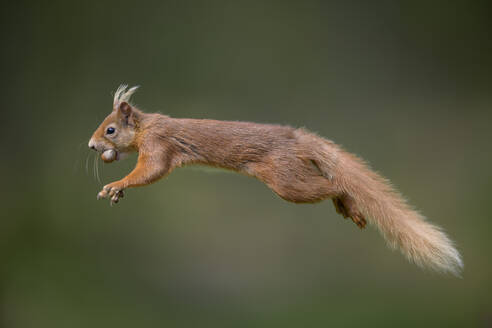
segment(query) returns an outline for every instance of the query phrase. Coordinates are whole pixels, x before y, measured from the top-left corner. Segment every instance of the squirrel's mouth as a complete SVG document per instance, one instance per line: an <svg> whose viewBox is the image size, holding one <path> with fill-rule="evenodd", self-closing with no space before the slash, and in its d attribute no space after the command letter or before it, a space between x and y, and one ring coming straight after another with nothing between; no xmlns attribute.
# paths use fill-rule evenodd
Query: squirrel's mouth
<svg viewBox="0 0 492 328"><path fill-rule="evenodd" d="M112 161L118 160L118 152L114 149L108 149L104 151L103 151L101 155L101 158L104 162L109 163L114 162Z"/></svg>

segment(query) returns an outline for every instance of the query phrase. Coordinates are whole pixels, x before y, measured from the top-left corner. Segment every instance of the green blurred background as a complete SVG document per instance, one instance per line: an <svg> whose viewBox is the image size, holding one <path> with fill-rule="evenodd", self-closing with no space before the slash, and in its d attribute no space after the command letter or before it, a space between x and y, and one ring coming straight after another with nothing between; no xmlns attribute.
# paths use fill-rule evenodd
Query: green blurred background
<svg viewBox="0 0 492 328"><path fill-rule="evenodd" d="M2 158L0 162L2 211L0 226L0 302L2 327L394 327L491 327L491 189L492 51L489 1L319 1L161 1L146 2L122 1L21 1L2 3ZM243 176L194 167L179 169L155 185L128 191L124 200L112 208L107 201L95 201L101 186L125 175L133 168L136 157L112 165L99 164L100 182L94 175L95 155L87 149L88 138L112 107L111 93L122 83L142 85L133 101L145 111L159 111L172 116L278 123L307 127L357 153L394 182L418 209L447 231L465 257L463 279L426 272L409 263L397 252L391 252L373 227L362 232L336 214L330 201L314 205L294 205L281 200L260 182Z"/></svg>

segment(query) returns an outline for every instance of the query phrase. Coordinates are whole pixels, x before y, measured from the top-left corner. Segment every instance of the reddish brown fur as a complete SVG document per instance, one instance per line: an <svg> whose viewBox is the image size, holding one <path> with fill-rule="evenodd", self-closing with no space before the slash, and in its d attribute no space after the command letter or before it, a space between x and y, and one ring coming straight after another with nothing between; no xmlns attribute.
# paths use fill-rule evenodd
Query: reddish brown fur
<svg viewBox="0 0 492 328"><path fill-rule="evenodd" d="M232 170L255 177L262 181L283 199L297 203L314 203L328 198L332 199L337 212L346 218L350 217L361 229L366 225L366 217L378 226L391 245L400 247L407 256L418 264L427 265L436 269L456 272L462 264L459 255L445 235L440 230L425 222L417 212L413 211L387 181L372 171L358 158L344 151L334 143L305 130L285 126L225 121L189 119L178 119L159 114L146 114L122 101L95 132L89 145L100 152L113 148L118 155L133 151L138 151L138 162L134 170L121 180L106 185L97 197L110 197L116 203L123 195L124 189L153 183L171 172L174 168L189 164L203 164ZM109 125L114 126L118 132L109 136L105 131Z"/></svg>
<svg viewBox="0 0 492 328"><path fill-rule="evenodd" d="M304 130L283 126L240 122L187 119L177 119L158 114L145 114L133 108L133 119L135 123L135 136L129 146L125 145L123 151L134 150L139 153L138 163L134 171L121 180L108 185L113 189L122 190L127 188L149 184L170 173L174 168L189 164L203 164L232 170L255 177L264 182L283 199L298 203L314 203L330 197L342 197L343 193L336 185L332 177L325 175L320 167L327 166L314 149L319 148L332 155L329 165L335 166L336 154L341 151L334 143L320 138ZM118 121L118 113L112 113L94 133L93 140L105 139L105 128L112 122ZM110 141L113 148L120 152L118 145ZM339 198L339 207L343 207L343 200Z"/></svg>

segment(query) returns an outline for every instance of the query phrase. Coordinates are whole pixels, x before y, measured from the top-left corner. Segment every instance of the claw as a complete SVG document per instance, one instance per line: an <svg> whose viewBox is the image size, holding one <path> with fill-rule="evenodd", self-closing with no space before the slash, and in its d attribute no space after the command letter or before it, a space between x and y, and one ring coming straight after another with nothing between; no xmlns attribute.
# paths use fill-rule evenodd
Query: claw
<svg viewBox="0 0 492 328"><path fill-rule="evenodd" d="M119 200L118 194L114 194L116 195L112 196L110 201L111 205L116 204L120 201Z"/></svg>
<svg viewBox="0 0 492 328"><path fill-rule="evenodd" d="M357 216L355 215L351 217L352 221L361 229L365 228L366 224L367 224L365 218L361 216Z"/></svg>
<svg viewBox="0 0 492 328"><path fill-rule="evenodd" d="M119 198L119 193L117 192L115 192L111 198L111 201L117 203Z"/></svg>

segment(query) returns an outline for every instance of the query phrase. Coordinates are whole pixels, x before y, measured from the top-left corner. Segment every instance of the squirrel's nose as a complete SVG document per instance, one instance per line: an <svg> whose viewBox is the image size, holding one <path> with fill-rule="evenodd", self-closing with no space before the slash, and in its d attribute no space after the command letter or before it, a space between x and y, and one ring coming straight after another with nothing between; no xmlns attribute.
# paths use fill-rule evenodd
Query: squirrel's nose
<svg viewBox="0 0 492 328"><path fill-rule="evenodd" d="M96 150L95 144L92 139L91 139L88 144L88 147L94 150Z"/></svg>

